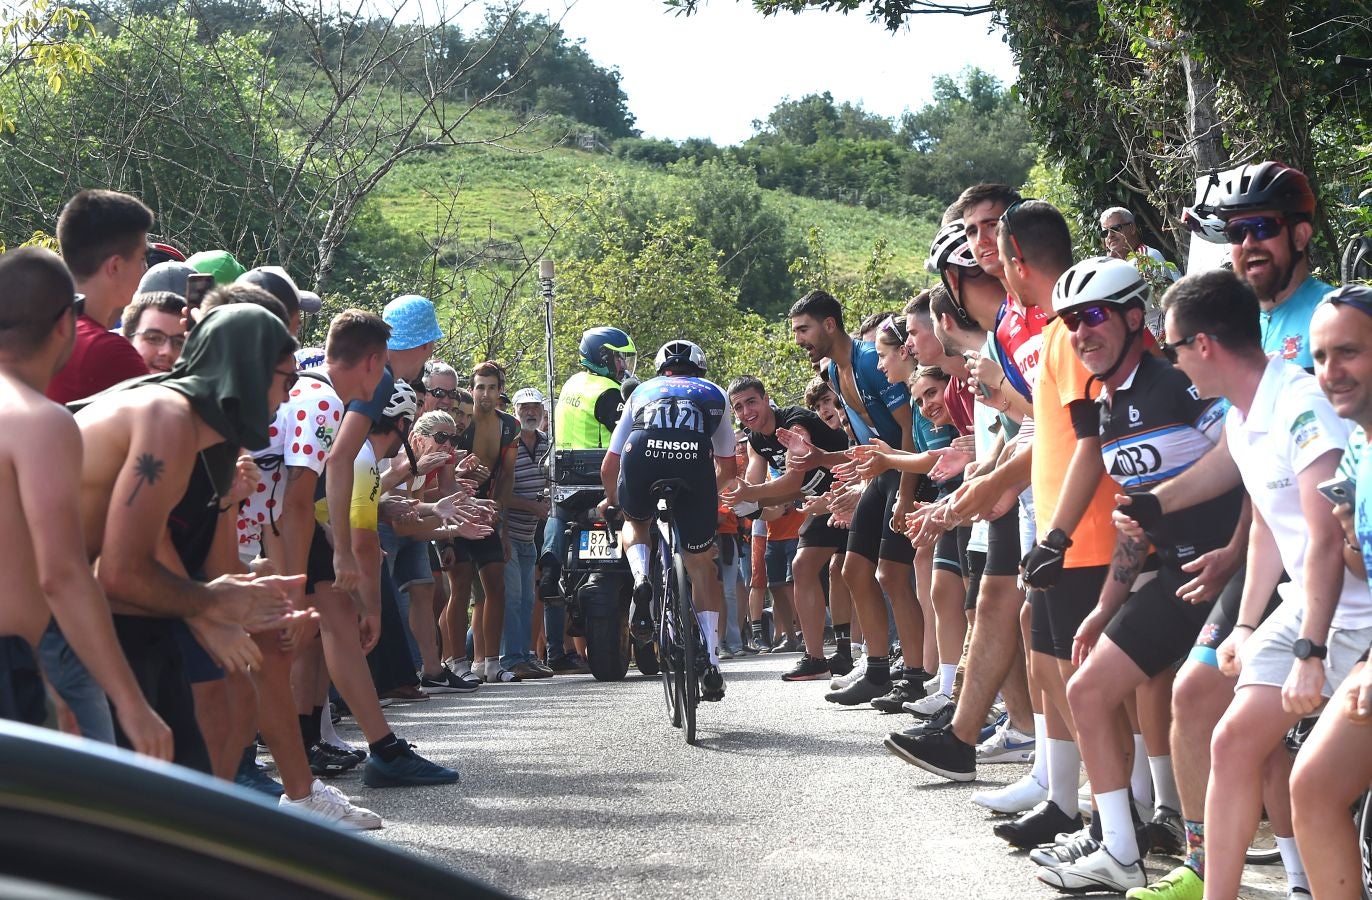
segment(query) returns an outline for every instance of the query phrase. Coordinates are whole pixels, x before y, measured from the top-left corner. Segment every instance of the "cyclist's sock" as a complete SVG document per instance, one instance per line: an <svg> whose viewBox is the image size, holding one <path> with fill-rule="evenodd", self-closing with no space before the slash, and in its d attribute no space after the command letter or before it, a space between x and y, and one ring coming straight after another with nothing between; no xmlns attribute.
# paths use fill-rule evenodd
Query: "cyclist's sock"
<svg viewBox="0 0 1372 900"><path fill-rule="evenodd" d="M1127 867L1139 860L1139 849L1135 833L1128 789L1122 788L1096 794L1095 798L1102 828L1102 843L1114 859Z"/></svg>
<svg viewBox="0 0 1372 900"><path fill-rule="evenodd" d="M1190 868L1203 880L1205 876L1204 821L1185 819L1184 826L1187 843L1187 854L1184 861L1185 865Z"/></svg>
<svg viewBox="0 0 1372 900"><path fill-rule="evenodd" d="M1276 841L1290 888L1300 888L1309 893L1309 882L1294 837L1283 837L1277 836Z"/></svg>
<svg viewBox="0 0 1372 900"><path fill-rule="evenodd" d="M648 548L646 544L632 544L627 547L626 554L631 571L636 581L647 579L649 567L648 558Z"/></svg>
<svg viewBox="0 0 1372 900"><path fill-rule="evenodd" d="M956 663L939 665L940 687L940 691L947 696L952 697L953 684L956 673L957 667Z"/></svg>
<svg viewBox="0 0 1372 900"><path fill-rule="evenodd" d="M1152 778L1145 743L1141 734L1135 732L1133 736L1134 752L1130 784L1134 799L1143 807L1149 809L1153 808L1154 800L1154 792Z"/></svg>
<svg viewBox="0 0 1372 900"><path fill-rule="evenodd" d="M1150 756L1148 760L1154 786L1155 796L1155 804L1157 808L1166 807L1173 811L1180 811L1180 800L1172 765L1172 758L1169 754L1161 756Z"/></svg>
<svg viewBox="0 0 1372 900"><path fill-rule="evenodd" d="M835 623L833 627L836 645L836 655L841 656L852 657L851 641L851 627L849 623L845 623L841 624Z"/></svg>
<svg viewBox="0 0 1372 900"><path fill-rule="evenodd" d="M349 746L338 734L330 716L321 716L321 718L318 723L320 739L325 742L341 747L347 747Z"/></svg>
<svg viewBox="0 0 1372 900"><path fill-rule="evenodd" d="M401 756L405 747L391 731L380 740L369 744L370 752L386 762L392 762Z"/></svg>
<svg viewBox="0 0 1372 900"><path fill-rule="evenodd" d="M1078 790L1081 759L1077 744L1073 741L1048 738L1047 742L1049 774L1048 785L1050 798L1062 811L1070 816L1076 813L1078 802Z"/></svg>
<svg viewBox="0 0 1372 900"><path fill-rule="evenodd" d="M1038 785L1046 788L1048 784L1048 761L1046 717L1044 713L1033 713L1035 733L1035 755L1031 774Z"/></svg>
<svg viewBox="0 0 1372 900"><path fill-rule="evenodd" d="M696 615L704 636L709 657L712 665L719 665L719 659L717 654L718 642L718 627L719 613L712 611L698 611Z"/></svg>
<svg viewBox="0 0 1372 900"><path fill-rule="evenodd" d="M298 716L303 741L307 748L319 743L321 737L320 732L323 707L315 706L310 714Z"/></svg>
<svg viewBox="0 0 1372 900"><path fill-rule="evenodd" d="M890 658L886 656L868 656L865 677L868 681L877 684L888 683L890 679Z"/></svg>

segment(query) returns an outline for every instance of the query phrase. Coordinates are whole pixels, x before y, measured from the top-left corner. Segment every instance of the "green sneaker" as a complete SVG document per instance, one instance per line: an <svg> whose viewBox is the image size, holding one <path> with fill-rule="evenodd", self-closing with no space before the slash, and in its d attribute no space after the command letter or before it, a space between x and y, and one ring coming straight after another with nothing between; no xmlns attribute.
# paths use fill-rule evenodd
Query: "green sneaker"
<svg viewBox="0 0 1372 900"><path fill-rule="evenodd" d="M1130 889L1124 896L1129 900L1202 900L1204 892L1204 882L1195 871L1183 865L1173 870L1154 884L1147 887Z"/></svg>

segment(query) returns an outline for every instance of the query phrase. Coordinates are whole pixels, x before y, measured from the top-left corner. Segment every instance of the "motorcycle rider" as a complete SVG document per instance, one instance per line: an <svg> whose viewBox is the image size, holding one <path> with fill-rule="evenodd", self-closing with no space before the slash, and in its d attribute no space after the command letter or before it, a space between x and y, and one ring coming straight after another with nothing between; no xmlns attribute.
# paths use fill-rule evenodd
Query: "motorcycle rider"
<svg viewBox="0 0 1372 900"><path fill-rule="evenodd" d="M555 449L606 449L623 408L625 393L631 393L636 362L636 349L630 336L620 328L601 326L584 331L579 348L581 371L576 372L563 385L555 409ZM569 517L555 505L546 525L544 543L539 563L541 570L539 593L544 602L561 597L560 573L566 552L566 528ZM630 390L622 393L626 380Z"/></svg>

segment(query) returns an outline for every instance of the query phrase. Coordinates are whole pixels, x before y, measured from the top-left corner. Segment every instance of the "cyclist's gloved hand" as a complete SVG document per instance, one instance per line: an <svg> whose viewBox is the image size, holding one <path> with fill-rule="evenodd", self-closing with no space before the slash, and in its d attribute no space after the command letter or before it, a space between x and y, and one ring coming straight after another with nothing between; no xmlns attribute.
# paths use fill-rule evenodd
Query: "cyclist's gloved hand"
<svg viewBox="0 0 1372 900"><path fill-rule="evenodd" d="M1055 529L1026 553L1021 562L1024 583L1030 587L1042 590L1053 586L1063 571L1065 552L1073 543L1061 529Z"/></svg>
<svg viewBox="0 0 1372 900"><path fill-rule="evenodd" d="M1155 528L1163 515L1160 502L1156 495L1148 491L1128 494L1129 502L1120 504L1115 508L1118 512L1135 520L1143 530L1149 531Z"/></svg>

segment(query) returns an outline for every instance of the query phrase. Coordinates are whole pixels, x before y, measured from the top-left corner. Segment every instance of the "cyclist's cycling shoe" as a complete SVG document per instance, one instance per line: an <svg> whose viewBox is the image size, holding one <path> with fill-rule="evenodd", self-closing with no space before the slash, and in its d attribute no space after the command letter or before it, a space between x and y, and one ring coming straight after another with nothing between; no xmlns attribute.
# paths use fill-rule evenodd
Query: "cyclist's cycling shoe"
<svg viewBox="0 0 1372 900"><path fill-rule="evenodd" d="M630 633L633 638L640 642L647 642L652 640L655 629L652 617L652 603L653 589L651 583L645 579L635 580L633 591L633 604L631 614Z"/></svg>
<svg viewBox="0 0 1372 900"><path fill-rule="evenodd" d="M719 701L723 699L725 694L725 686L723 677L717 665L706 665L701 677L701 701Z"/></svg>

